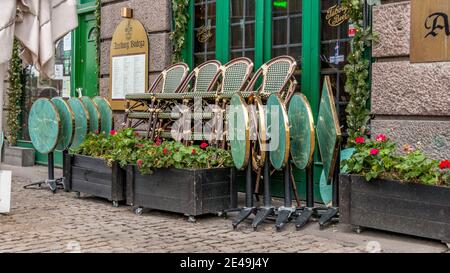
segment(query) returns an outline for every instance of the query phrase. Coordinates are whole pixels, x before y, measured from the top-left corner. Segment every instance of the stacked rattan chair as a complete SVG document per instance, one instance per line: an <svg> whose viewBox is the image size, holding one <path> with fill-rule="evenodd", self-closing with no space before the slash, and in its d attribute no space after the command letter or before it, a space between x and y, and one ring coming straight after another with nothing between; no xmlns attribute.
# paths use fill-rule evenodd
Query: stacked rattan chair
<svg viewBox="0 0 450 273"><path fill-rule="evenodd" d="M148 91L145 93L132 93L126 95L126 108L124 118L124 125L129 128L134 128L138 131L146 131L145 136L149 138L153 125L153 121L155 117L155 94L175 94L182 88L189 70L188 66L184 63L178 63L168 67L161 72L152 84Z"/></svg>

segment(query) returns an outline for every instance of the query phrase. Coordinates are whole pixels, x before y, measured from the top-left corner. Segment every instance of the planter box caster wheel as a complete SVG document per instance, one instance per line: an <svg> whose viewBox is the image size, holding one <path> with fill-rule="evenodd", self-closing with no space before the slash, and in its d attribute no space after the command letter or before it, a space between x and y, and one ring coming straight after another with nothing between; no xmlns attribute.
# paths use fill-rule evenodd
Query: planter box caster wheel
<svg viewBox="0 0 450 273"><path fill-rule="evenodd" d="M80 198L81 197L81 193L79 192L75 192L75 198Z"/></svg>
<svg viewBox="0 0 450 273"><path fill-rule="evenodd" d="M362 227L356 226L358 227L354 227L354 231L358 234L362 233L363 230Z"/></svg>
<svg viewBox="0 0 450 273"><path fill-rule="evenodd" d="M136 215L142 215L143 213L143 208L141 207L139 207L135 209L134 212Z"/></svg>
<svg viewBox="0 0 450 273"><path fill-rule="evenodd" d="M227 212L223 212L221 211L217 213L218 217L222 217L226 219L228 218Z"/></svg>
<svg viewBox="0 0 450 273"><path fill-rule="evenodd" d="M117 201L113 201L112 203L113 207L117 208L118 206L119 208L119 202Z"/></svg>
<svg viewBox="0 0 450 273"><path fill-rule="evenodd" d="M188 221L190 223L195 223L196 221L196 220L195 216L188 216L187 222Z"/></svg>

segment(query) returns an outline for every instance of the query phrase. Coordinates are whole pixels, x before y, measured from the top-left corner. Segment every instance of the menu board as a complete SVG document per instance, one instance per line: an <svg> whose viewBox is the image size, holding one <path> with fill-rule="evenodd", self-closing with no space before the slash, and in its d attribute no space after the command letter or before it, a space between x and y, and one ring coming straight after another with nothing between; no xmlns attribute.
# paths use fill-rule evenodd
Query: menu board
<svg viewBox="0 0 450 273"><path fill-rule="evenodd" d="M126 94L131 93L144 93L146 85L146 54L135 54L137 55L120 56L112 57L112 100L120 99L124 99Z"/></svg>
<svg viewBox="0 0 450 273"><path fill-rule="evenodd" d="M110 75L109 92L110 104L113 110L125 110L125 96L130 93L143 93L148 89L149 55L149 45L147 32L141 22L132 18L132 12L129 8L125 8L121 11L124 19L120 22L115 31L112 38L110 50Z"/></svg>

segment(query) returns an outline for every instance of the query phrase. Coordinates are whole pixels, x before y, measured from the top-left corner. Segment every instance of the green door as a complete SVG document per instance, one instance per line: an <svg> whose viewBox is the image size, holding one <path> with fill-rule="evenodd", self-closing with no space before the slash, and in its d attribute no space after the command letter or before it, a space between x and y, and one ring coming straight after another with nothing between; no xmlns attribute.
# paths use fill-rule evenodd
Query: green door
<svg viewBox="0 0 450 273"><path fill-rule="evenodd" d="M76 89L81 88L83 96L93 97L98 95L98 77L97 54L97 36L96 19L93 12L79 14L79 26L74 34L75 38L75 71L73 80L74 82L74 87L72 91L72 96L77 96Z"/></svg>

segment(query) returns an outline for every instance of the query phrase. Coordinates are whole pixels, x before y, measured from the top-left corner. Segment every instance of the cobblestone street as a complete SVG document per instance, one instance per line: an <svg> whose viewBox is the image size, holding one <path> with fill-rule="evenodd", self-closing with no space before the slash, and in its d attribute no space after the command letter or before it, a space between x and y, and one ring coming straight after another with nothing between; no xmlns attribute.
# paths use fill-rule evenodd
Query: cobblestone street
<svg viewBox="0 0 450 273"><path fill-rule="evenodd" d="M249 222L245 222L234 232L231 227L231 220L215 216L199 217L196 223L188 223L185 216L155 211L146 211L141 217L134 214L131 207L122 205L118 208L112 207L111 202L83 195L78 200L74 194L60 191L55 195L45 188L38 190L25 190L21 187L26 183L46 177L46 167L20 168L2 165L2 169L13 170L12 209L10 215L0 215L0 252L179 252L364 252L374 245L379 246L383 252L442 252L447 248L438 242L424 240L372 231L368 231L358 235L341 225L333 226L323 231L319 230L318 224L311 224L303 231L296 231L292 223L282 232L276 232L272 223L264 224L258 232L253 232ZM56 174L61 174L59 169Z"/></svg>

